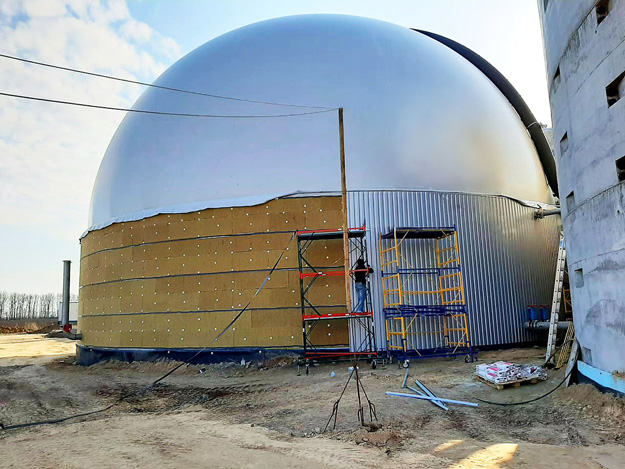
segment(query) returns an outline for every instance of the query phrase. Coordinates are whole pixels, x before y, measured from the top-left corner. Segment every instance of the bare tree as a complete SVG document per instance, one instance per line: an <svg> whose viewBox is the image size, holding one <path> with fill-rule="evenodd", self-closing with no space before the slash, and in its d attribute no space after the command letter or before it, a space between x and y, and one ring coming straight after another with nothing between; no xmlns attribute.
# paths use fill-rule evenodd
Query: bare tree
<svg viewBox="0 0 625 469"><path fill-rule="evenodd" d="M15 319L18 311L19 295L18 293L13 292L9 294L8 301L8 314L7 318L10 319Z"/></svg>
<svg viewBox="0 0 625 469"><path fill-rule="evenodd" d="M33 294L25 294L24 303L24 312L27 318L31 319L36 318L38 314L36 309L37 303L37 295Z"/></svg>
<svg viewBox="0 0 625 469"><path fill-rule="evenodd" d="M40 309L42 317L55 317L56 315L55 299L56 295L53 293L49 293L47 294L41 295L40 302Z"/></svg>
<svg viewBox="0 0 625 469"><path fill-rule="evenodd" d="M49 293L47 294L27 294L12 292L0 291L0 319L23 319L52 318L57 316L58 312L58 305L62 300L62 294ZM74 294L70 294L70 301L77 301L78 296Z"/></svg>

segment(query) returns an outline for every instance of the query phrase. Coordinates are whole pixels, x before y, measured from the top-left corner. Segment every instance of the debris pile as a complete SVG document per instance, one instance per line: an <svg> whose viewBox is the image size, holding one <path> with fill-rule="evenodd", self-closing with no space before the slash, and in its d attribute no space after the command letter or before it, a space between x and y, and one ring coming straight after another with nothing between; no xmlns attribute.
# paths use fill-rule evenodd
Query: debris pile
<svg viewBox="0 0 625 469"><path fill-rule="evenodd" d="M535 379L547 380L547 374L542 367L534 365L521 365L501 361L491 364L481 364L476 366L476 374L480 377L490 382L497 384L504 384L509 382L530 380Z"/></svg>

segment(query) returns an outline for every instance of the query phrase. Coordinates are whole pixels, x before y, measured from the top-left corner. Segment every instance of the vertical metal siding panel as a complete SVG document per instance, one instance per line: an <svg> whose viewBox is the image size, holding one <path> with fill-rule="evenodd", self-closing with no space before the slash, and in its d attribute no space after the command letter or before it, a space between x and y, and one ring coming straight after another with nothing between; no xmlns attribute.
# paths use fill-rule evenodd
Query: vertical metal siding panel
<svg viewBox="0 0 625 469"><path fill-rule="evenodd" d="M533 337L521 327L525 319L525 305L532 303L550 304L559 236L559 221L556 216L534 221L534 209L502 196L424 191L355 191L348 194L350 226L358 226L366 219L370 263L376 272L371 279L377 341L378 348L386 348L378 243L378 235L396 226L446 226L454 224L458 227L471 336L474 345L493 345L529 341ZM432 266L431 247L424 242L406 241L402 251L412 266ZM415 337L412 341L422 347L433 347L437 344L428 337ZM420 321L420 327L434 327L435 323L427 318ZM425 286L414 279L409 279L410 288Z"/></svg>

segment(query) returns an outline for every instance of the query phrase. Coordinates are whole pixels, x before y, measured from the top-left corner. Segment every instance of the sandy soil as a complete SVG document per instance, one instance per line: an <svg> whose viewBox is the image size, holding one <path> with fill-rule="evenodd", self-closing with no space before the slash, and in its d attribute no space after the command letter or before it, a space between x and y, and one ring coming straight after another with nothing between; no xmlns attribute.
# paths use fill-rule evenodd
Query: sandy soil
<svg viewBox="0 0 625 469"><path fill-rule="evenodd" d="M45 334L0 334L0 366L22 365L47 362L55 360L61 357L67 357L74 356L76 350L75 341L63 338L57 338L55 339L47 338Z"/></svg>
<svg viewBox="0 0 625 469"><path fill-rule="evenodd" d="M112 409L86 420L0 433L3 467L83 467L90 464L102 467L274 467L347 467L504 468L521 467L618 468L625 466L625 402L599 393L589 386L571 386L531 405L511 407L481 405L478 409L455 406L446 412L426 402L386 396L385 391L400 390L404 372L395 365L380 366L375 370L361 363L362 383L376 406L381 429L371 433L358 425L356 392L352 382L340 404L336 431L322 432L349 374L346 363L313 367L309 376L298 376L292 363L276 362L267 364L253 363L247 369L237 364L204 367L185 366L148 392L133 396ZM2 366L6 361L0 358L0 421L6 425L63 416L96 409L111 403L127 392L138 391L172 367L173 363L105 363L83 368L66 359L43 363ZM548 382L497 391L473 379L474 365L447 359L412 362L410 383L417 376L440 396L471 401L477 397L499 401L517 401L540 395L562 380L562 372L551 372ZM480 360L490 362L503 359L520 363L539 363L542 355L540 348L484 353Z"/></svg>

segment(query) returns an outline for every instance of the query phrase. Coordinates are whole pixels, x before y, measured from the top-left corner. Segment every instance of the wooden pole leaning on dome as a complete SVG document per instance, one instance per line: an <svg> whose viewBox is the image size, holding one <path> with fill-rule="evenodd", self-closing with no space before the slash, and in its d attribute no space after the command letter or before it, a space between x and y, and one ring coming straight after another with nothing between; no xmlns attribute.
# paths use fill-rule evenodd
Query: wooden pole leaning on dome
<svg viewBox="0 0 625 469"><path fill-rule="evenodd" d="M346 181L345 158L344 128L343 117L343 109L342 107L338 109L340 148L341 181L342 189L342 202L343 222L342 226L343 234L344 266L345 274L345 296L347 312L351 312L352 310L350 273L349 244L348 216L347 207L347 194Z"/></svg>
<svg viewBox="0 0 625 469"><path fill-rule="evenodd" d="M351 268L349 257L349 241L346 182L345 159L344 130L343 119L343 108L338 108L340 149L341 181L342 188L343 234L345 291L347 312L352 312L350 272ZM335 429L338 415L339 404L343 396L352 377L355 378L357 391L358 405L358 417L362 426L366 426L364 414L365 410L362 399L365 398L369 408L371 425L374 425L373 420L377 420L375 405L370 401L359 376L357 354L354 353L351 371L347 381L337 401L335 401L331 415L325 426L323 431L325 432L333 420L333 429ZM350 347L352 346L350 334ZM354 343L354 347L358 346Z"/></svg>

